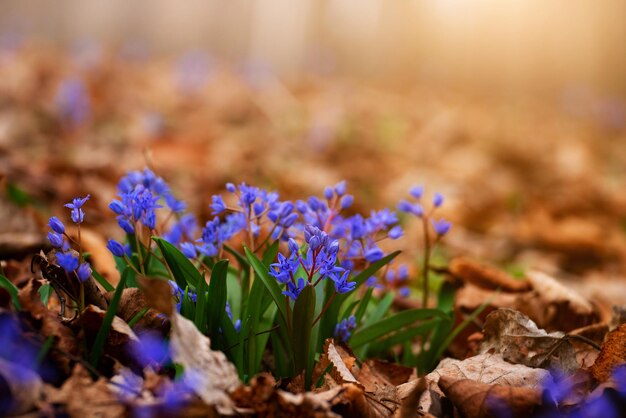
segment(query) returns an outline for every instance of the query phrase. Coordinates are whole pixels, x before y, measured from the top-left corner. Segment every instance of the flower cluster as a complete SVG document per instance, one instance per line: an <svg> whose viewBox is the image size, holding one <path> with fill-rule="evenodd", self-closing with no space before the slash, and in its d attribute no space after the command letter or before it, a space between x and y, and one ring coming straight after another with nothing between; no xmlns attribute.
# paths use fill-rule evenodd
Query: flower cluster
<svg viewBox="0 0 626 418"><path fill-rule="evenodd" d="M56 262L60 266L69 274L75 273L78 278L84 282L90 278L92 271L88 262L81 262L82 257L73 250L70 243L71 239L66 232L65 225L58 218L53 216L49 220L49 226L51 230L47 235L49 242L55 250ZM84 220L85 213L82 208L85 203L90 197L88 194L85 198L78 197L64 206L71 209L71 220L79 227Z"/></svg>
<svg viewBox="0 0 626 418"><path fill-rule="evenodd" d="M355 316L354 315L342 320L336 325L334 333L334 337L338 340L344 342L344 343L348 341L351 335L351 332L355 329L357 325Z"/></svg>
<svg viewBox="0 0 626 418"><path fill-rule="evenodd" d="M420 218L430 219L430 223L438 238L444 236L450 229L452 225L451 223L443 218L438 220L430 217L434 211L443 205L444 199L443 195L439 193L434 193L432 200L432 208L426 213L421 202L424 194L424 186L415 186L410 189L410 195L418 202L414 203L407 200L401 200L398 205L398 209L403 212L413 215Z"/></svg>
<svg viewBox="0 0 626 418"><path fill-rule="evenodd" d="M280 202L278 193L268 191L242 183L238 186L228 182L225 189L237 197L237 208L229 208L221 195L214 195L210 206L214 215L219 215L227 211L239 214L240 218L235 223L256 237L260 235L264 224L269 224L270 235L272 239L288 239L287 231L298 220L298 215L294 210L294 204L288 201Z"/></svg>
<svg viewBox="0 0 626 418"><path fill-rule="evenodd" d="M355 288L357 282L349 282L348 279L350 271L337 265L337 256L340 248L339 241L331 239L329 235L315 226L307 225L304 232L304 237L307 247L305 256L301 256L301 249L294 239L288 239L288 246L290 254L287 258L282 254L278 253L278 262L271 265L270 274L279 282L288 288L282 293L295 300L307 284L317 285L320 281L329 278L333 281L336 293L347 293ZM305 277L297 277L297 273L300 267L303 268Z"/></svg>

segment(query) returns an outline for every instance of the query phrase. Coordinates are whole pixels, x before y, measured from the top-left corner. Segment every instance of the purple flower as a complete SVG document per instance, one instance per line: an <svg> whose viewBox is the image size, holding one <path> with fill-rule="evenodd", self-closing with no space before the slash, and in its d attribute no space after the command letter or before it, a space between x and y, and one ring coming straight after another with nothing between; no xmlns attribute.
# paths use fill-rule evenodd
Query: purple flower
<svg viewBox="0 0 626 418"><path fill-rule="evenodd" d="M399 289L399 293L400 297L406 298L407 297L410 295L410 289L406 286Z"/></svg>
<svg viewBox="0 0 626 418"><path fill-rule="evenodd" d="M348 209L353 203L354 199L352 195L345 195L341 198L340 202L340 206L342 210Z"/></svg>
<svg viewBox="0 0 626 418"><path fill-rule="evenodd" d="M414 186L409 190L410 195L417 199L421 199L421 198L423 195L424 191L424 187L421 185L419 186Z"/></svg>
<svg viewBox="0 0 626 418"><path fill-rule="evenodd" d="M438 236L442 236L446 234L450 229L452 225L451 222L446 221L446 220L442 218L438 221L432 218L431 223L433 227L433 228Z"/></svg>
<svg viewBox="0 0 626 418"><path fill-rule="evenodd" d="M327 186L324 191L324 195L327 200L331 200L333 198L334 194L333 188Z"/></svg>
<svg viewBox="0 0 626 418"><path fill-rule="evenodd" d="M394 239L394 240L400 238L403 234L404 233L402 229L399 225L397 225L389 230L388 234L389 238Z"/></svg>
<svg viewBox="0 0 626 418"><path fill-rule="evenodd" d="M419 217L423 216L423 209L421 205L419 204L413 204L409 202L406 200L401 200L398 205L398 210L402 211L403 212L412 214Z"/></svg>
<svg viewBox="0 0 626 418"><path fill-rule="evenodd" d="M107 247L111 253L115 256L119 257L123 257L124 255L129 256L131 256L131 249L129 245L128 244L125 246L118 242L112 239L110 239L109 241L108 239Z"/></svg>
<svg viewBox="0 0 626 418"><path fill-rule="evenodd" d="M335 193L339 196L343 196L346 192L347 188L347 184L345 180L343 180L335 185L334 188Z"/></svg>
<svg viewBox="0 0 626 418"><path fill-rule="evenodd" d="M236 188L234 184L232 183L227 183L225 187L226 187L227 191L232 192L230 193L234 193L236 192Z"/></svg>
<svg viewBox="0 0 626 418"><path fill-rule="evenodd" d="M348 341L351 335L351 331L353 331L356 327L356 319L354 315L342 320L336 325L334 333L334 337L340 341L344 342Z"/></svg>
<svg viewBox="0 0 626 418"><path fill-rule="evenodd" d="M283 291L282 293L287 296L291 298L294 302L295 301L306 285L306 281L302 278L299 278L297 282L297 286L292 283L291 281L287 282L287 290Z"/></svg>
<svg viewBox="0 0 626 418"><path fill-rule="evenodd" d="M62 81L58 89L54 100L60 116L62 120L72 126L78 126L85 122L90 112L90 101L87 89L83 81L77 78L71 78Z"/></svg>
<svg viewBox="0 0 626 418"><path fill-rule="evenodd" d="M365 259L369 262L374 262L380 260L384 255L383 251L378 247L374 245L373 245L365 251L364 256Z"/></svg>
<svg viewBox="0 0 626 418"><path fill-rule="evenodd" d="M49 220L49 225L51 229L55 232L59 234L63 234L65 231L65 227L63 223L56 217L51 217Z"/></svg>
<svg viewBox="0 0 626 418"><path fill-rule="evenodd" d="M349 275L349 271L344 271L340 277L338 273L330 276L334 282L336 291L341 294L343 293L347 293L355 289L356 285L356 282L348 282L347 280Z"/></svg>
<svg viewBox="0 0 626 418"><path fill-rule="evenodd" d="M92 272L89 263L84 262L78 267L77 274L78 278L83 282L87 281L91 276Z"/></svg>
<svg viewBox="0 0 626 418"><path fill-rule="evenodd" d="M180 248L182 253L188 258L192 259L197 257L197 253L196 248L193 244L188 242L185 242L180 244Z"/></svg>
<svg viewBox="0 0 626 418"><path fill-rule="evenodd" d="M212 198L212 205L211 203L210 207L212 210L214 215L219 214L226 210L226 205L221 195L213 195Z"/></svg>
<svg viewBox="0 0 626 418"><path fill-rule="evenodd" d="M64 240L63 236L57 233L53 232L48 232L47 237L49 241L53 247L59 249L63 247L64 241Z"/></svg>
<svg viewBox="0 0 626 418"><path fill-rule="evenodd" d="M56 253L57 260L57 264L63 268L66 272L70 273L76 270L79 266L78 258L69 252L66 253Z"/></svg>
<svg viewBox="0 0 626 418"><path fill-rule="evenodd" d="M443 204L444 200L444 199L443 195L439 193L435 193L433 197L433 204L435 207L439 207Z"/></svg>
<svg viewBox="0 0 626 418"><path fill-rule="evenodd" d="M72 203L65 204L65 207L72 209L71 214L72 221L77 224L83 223L85 213L82 209L82 207L86 201L90 198L90 194L85 197L83 198L78 197L73 199Z"/></svg>

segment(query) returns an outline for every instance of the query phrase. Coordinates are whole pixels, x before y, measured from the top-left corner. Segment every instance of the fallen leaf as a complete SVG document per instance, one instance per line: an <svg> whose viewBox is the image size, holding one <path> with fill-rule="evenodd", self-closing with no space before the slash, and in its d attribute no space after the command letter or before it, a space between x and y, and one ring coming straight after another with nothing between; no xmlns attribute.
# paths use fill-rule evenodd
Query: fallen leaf
<svg viewBox="0 0 626 418"><path fill-rule="evenodd" d="M0 357L0 415L5 416L22 414L32 410L37 406L42 395L43 385L41 379L37 373L24 367L4 360Z"/></svg>
<svg viewBox="0 0 626 418"><path fill-rule="evenodd" d="M229 362L223 352L212 350L209 339L198 331L194 323L175 312L171 318L172 324L170 343L173 361L180 364L184 367L183 381L208 405L216 406L221 413L231 412L233 403L228 394L234 390L241 384L238 377L237 372L233 364Z"/></svg>
<svg viewBox="0 0 626 418"><path fill-rule="evenodd" d="M115 264L114 258L106 246L107 244L102 236L91 229L82 227L81 230L81 243L83 251L88 252L90 256L89 260L95 270L103 276L111 285L116 286L120 279L120 274Z"/></svg>
<svg viewBox="0 0 626 418"><path fill-rule="evenodd" d="M94 382L85 368L81 364L75 365L71 375L59 389L49 385L45 385L45 395L46 399L49 403L62 405L64 410L70 417L81 418L116 418L125 415L125 407L120 402L116 395L109 390L107 380L101 377Z"/></svg>
<svg viewBox="0 0 626 418"><path fill-rule="evenodd" d="M555 332L548 334L544 329L539 329L535 323L525 315L513 309L501 308L488 314L483 326L484 340L481 348L482 352L492 351L501 354L504 360L516 364L521 364L532 367L549 368L557 368L569 371L576 370L579 366L576 360L576 352L564 333L560 332Z"/></svg>
<svg viewBox="0 0 626 418"><path fill-rule="evenodd" d="M72 355L78 355L78 344L74 335L70 329L61 323L59 316L46 308L42 303L38 293L41 283L35 279L31 279L26 286L19 291L18 295L23 311L35 321L34 325L45 338L53 337L55 350L51 350L50 356L61 368L67 374L71 371L69 358L61 353L66 353Z"/></svg>
<svg viewBox="0 0 626 418"><path fill-rule="evenodd" d="M171 316L174 309L171 286L167 281L147 278L143 277L137 277L145 297L145 300L149 306L166 315Z"/></svg>
<svg viewBox="0 0 626 418"><path fill-rule="evenodd" d="M532 285L533 291L520 295L516 303L516 309L529 316L542 328L548 330L558 330L567 332L599 321L599 317L591 303L583 297L570 289L549 275L536 271L527 272L528 279Z"/></svg>
<svg viewBox="0 0 626 418"><path fill-rule="evenodd" d="M169 335L170 325L169 318L155 309L150 307L146 301L144 291L137 288L128 288L123 290L116 315L128 323L132 320L142 311L147 308L148 309L133 327L138 332L145 330L155 330L159 332L164 336ZM110 302L114 292L109 292L105 294L105 298Z"/></svg>
<svg viewBox="0 0 626 418"><path fill-rule="evenodd" d="M626 363L626 324L622 324L617 328L607 334L606 339L598 356L595 362L591 367L590 370L594 378L601 383L606 382L610 378L614 368L622 364Z"/></svg>
<svg viewBox="0 0 626 418"><path fill-rule="evenodd" d="M463 257L457 257L451 261L448 268L451 274L462 281L473 284L479 287L492 290L500 289L506 292L522 292L530 290L530 284L525 280L517 280L501 270L473 261Z"/></svg>
<svg viewBox="0 0 626 418"><path fill-rule="evenodd" d="M443 375L438 382L439 386L464 418L500 417L505 416L513 418L517 417L524 418L531 416L533 412L541 403L541 392L538 388L518 387L497 384L491 385L468 379L457 379Z"/></svg>

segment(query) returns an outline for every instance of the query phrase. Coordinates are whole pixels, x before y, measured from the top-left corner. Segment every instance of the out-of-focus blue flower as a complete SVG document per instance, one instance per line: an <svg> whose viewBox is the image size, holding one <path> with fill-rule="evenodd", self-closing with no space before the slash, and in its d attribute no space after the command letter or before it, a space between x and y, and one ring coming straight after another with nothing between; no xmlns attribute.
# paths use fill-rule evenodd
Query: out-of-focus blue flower
<svg viewBox="0 0 626 418"><path fill-rule="evenodd" d="M77 78L69 78L62 81L58 88L54 99L55 105L59 113L61 119L68 125L72 127L77 127L84 123L88 118L90 111L90 101L87 89L83 81Z"/></svg>
<svg viewBox="0 0 626 418"><path fill-rule="evenodd" d="M401 200L398 205L398 210L399 210L406 213L412 214L419 217L423 216L424 211L421 205L416 203L417 204L413 204L406 200Z"/></svg>
<svg viewBox="0 0 626 418"><path fill-rule="evenodd" d="M107 244L107 248L114 256L121 257L125 255L130 257L132 255L131 248L129 244L124 245L112 239L110 239Z"/></svg>
<svg viewBox="0 0 626 418"><path fill-rule="evenodd" d="M354 199L352 195L345 195L341 197L340 204L341 209L343 210L347 209L351 206L352 206Z"/></svg>
<svg viewBox="0 0 626 418"><path fill-rule="evenodd" d="M398 292L399 295L404 298L408 297L410 294L410 290L408 287L404 286L405 287L400 288Z"/></svg>
<svg viewBox="0 0 626 418"><path fill-rule="evenodd" d="M334 333L334 337L340 341L344 343L348 341L351 335L351 332L355 329L357 325L355 316L351 316L342 320L336 325Z"/></svg>
<svg viewBox="0 0 626 418"><path fill-rule="evenodd" d="M182 56L176 63L175 76L175 81L178 88L183 94L192 94L197 92L205 87L209 78L211 70L211 62L209 56L203 51L189 51Z"/></svg>
<svg viewBox="0 0 626 418"><path fill-rule="evenodd" d="M65 227L63 223L56 217L51 217L49 220L49 225L51 229L55 232L59 234L64 234L65 230Z"/></svg>
<svg viewBox="0 0 626 418"><path fill-rule="evenodd" d="M179 245L182 240L191 241L195 240L195 235L198 228L197 222L195 216L192 214L185 214L180 218L178 222L174 223L170 229L162 237L173 245Z"/></svg>
<svg viewBox="0 0 626 418"><path fill-rule="evenodd" d="M213 195L212 198L212 203L210 206L213 212L213 214L219 214L226 210L226 205L221 195Z"/></svg>
<svg viewBox="0 0 626 418"><path fill-rule="evenodd" d="M384 253L383 252L380 248L373 244L370 248L366 249L365 253L364 254L364 258L369 262L375 262L379 260L384 257Z"/></svg>
<svg viewBox="0 0 626 418"><path fill-rule="evenodd" d="M78 258L68 251L67 253L57 253L56 256L57 260L57 264L63 268L68 274L74 271L79 267L79 263Z"/></svg>
<svg viewBox="0 0 626 418"><path fill-rule="evenodd" d="M79 279L83 282L87 281L91 276L92 272L92 270L89 264L89 263L85 262L81 263L77 270L77 275Z"/></svg>
<svg viewBox="0 0 626 418"><path fill-rule="evenodd" d="M157 332L148 332L141 335L138 342L134 342L131 346L131 354L139 364L143 367L150 365L161 365L168 361L170 355L167 341Z"/></svg>
<svg viewBox="0 0 626 418"><path fill-rule="evenodd" d="M197 257L197 253L196 248L193 244L188 242L185 242L180 244L180 248L182 253L187 257L191 259L195 258Z"/></svg>
<svg viewBox="0 0 626 418"><path fill-rule="evenodd" d="M421 199L421 198L423 195L424 191L424 187L421 185L417 186L413 186L409 191L410 195L417 199Z"/></svg>
<svg viewBox="0 0 626 418"><path fill-rule="evenodd" d="M53 232L48 232L47 237L52 246L57 249L61 249L62 248L64 243L64 239L63 236L57 233Z"/></svg>
<svg viewBox="0 0 626 418"><path fill-rule="evenodd" d="M435 207L439 207L443 204L444 200L444 199L443 195L439 193L435 193L433 197L433 206Z"/></svg>
<svg viewBox="0 0 626 418"><path fill-rule="evenodd" d="M438 221L434 219L431 219L431 223L433 227L433 228L438 236L442 236L446 234L450 229L452 225L451 222L449 222L442 218Z"/></svg>
<svg viewBox="0 0 626 418"><path fill-rule="evenodd" d="M83 198L78 197L73 199L74 200L70 203L65 204L65 207L72 209L71 212L71 218L74 223L79 224L83 222L85 213L82 209L82 207L86 201L91 197L88 195Z"/></svg>
<svg viewBox="0 0 626 418"><path fill-rule="evenodd" d="M346 193L347 189L347 183L344 179L344 181L341 181L334 186L334 190L335 192L338 196L342 196Z"/></svg>
<svg viewBox="0 0 626 418"><path fill-rule="evenodd" d="M397 274L397 279L400 281L404 281L408 279L409 275L409 270L407 264L403 264L398 267Z"/></svg>
<svg viewBox="0 0 626 418"><path fill-rule="evenodd" d="M389 238L394 239L394 240L400 238L403 234L404 232L402 228L398 225L390 229L388 233Z"/></svg>

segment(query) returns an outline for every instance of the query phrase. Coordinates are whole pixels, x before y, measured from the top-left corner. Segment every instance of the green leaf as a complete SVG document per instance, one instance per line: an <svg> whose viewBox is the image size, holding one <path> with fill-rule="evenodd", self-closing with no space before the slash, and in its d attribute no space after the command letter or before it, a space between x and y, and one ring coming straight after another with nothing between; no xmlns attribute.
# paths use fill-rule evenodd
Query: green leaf
<svg viewBox="0 0 626 418"><path fill-rule="evenodd" d="M383 318L390 308L393 302L394 297L394 293L387 293L379 302L374 310L366 319L362 325L366 327L378 321Z"/></svg>
<svg viewBox="0 0 626 418"><path fill-rule="evenodd" d="M49 300L50 295L51 295L53 290L50 284L48 283L44 283L46 284L42 284L38 291L42 304L47 307Z"/></svg>
<svg viewBox="0 0 626 418"><path fill-rule="evenodd" d="M115 288L101 275L95 270L92 270L92 275L97 282L108 292L114 291Z"/></svg>
<svg viewBox="0 0 626 418"><path fill-rule="evenodd" d="M184 254L173 245L164 239L157 237L152 237L159 247L179 287L184 288L189 285L197 288L200 282L203 278L198 270Z"/></svg>
<svg viewBox="0 0 626 418"><path fill-rule="evenodd" d="M232 254L240 265L242 270L248 268L246 267L250 267L250 264L244 255L227 244L223 245L224 250Z"/></svg>
<svg viewBox="0 0 626 418"><path fill-rule="evenodd" d="M148 312L149 308L147 307L145 307L131 318L132 319L128 322L128 326L132 328L136 323L140 321L143 317Z"/></svg>
<svg viewBox="0 0 626 418"><path fill-rule="evenodd" d="M219 260L214 266L211 274L208 292L208 326L209 336L217 342L217 338L223 315L226 316L227 286L228 260Z"/></svg>
<svg viewBox="0 0 626 418"><path fill-rule="evenodd" d="M109 333L112 323L117 311L121 297L130 269L128 266L122 275L120 281L117 286L108 308L106 312L99 330L97 334L89 357L89 361L92 366L97 367L98 363L103 351L105 343Z"/></svg>
<svg viewBox="0 0 626 418"><path fill-rule="evenodd" d="M18 296L18 289L9 279L2 275L0 275L0 287L1 287L8 291L11 298L12 303L16 309L20 310L22 308Z"/></svg>
<svg viewBox="0 0 626 418"><path fill-rule="evenodd" d="M256 273L258 278L261 280L271 295L275 303L276 304L282 320L285 324L287 323L286 318L285 299L276 280L269 275L269 269L259 260L257 256L246 247L243 248L249 261Z"/></svg>
<svg viewBox="0 0 626 418"><path fill-rule="evenodd" d="M362 328L355 333L350 340L351 347L356 348L360 346L374 341L383 336L420 320L430 319L438 317L444 319L450 318L446 313L436 309L413 309L400 312L392 316L382 319L377 322Z"/></svg>
<svg viewBox="0 0 626 418"><path fill-rule="evenodd" d="M374 287L370 287L366 292L363 298L362 298L355 314L356 322L358 324L360 324L363 317L366 311L372 295L373 293Z"/></svg>
<svg viewBox="0 0 626 418"><path fill-rule="evenodd" d="M315 306L315 288L307 284L301 292L295 302L293 313L293 323L292 344L294 352L294 357L295 373L297 374L306 369L305 378L305 387L309 387L310 383L310 370L308 370L311 335L311 331L313 323Z"/></svg>
<svg viewBox="0 0 626 418"><path fill-rule="evenodd" d="M438 318L437 318L421 323L416 326L402 329L379 341L373 342L371 345L369 353L381 353L389 349L394 346L411 340L417 336L423 335L437 327L442 320Z"/></svg>
<svg viewBox="0 0 626 418"><path fill-rule="evenodd" d="M194 317L194 323L196 327L202 334L206 334L207 330L207 296L208 286L204 277L202 277L197 286L196 291L196 303ZM218 341L211 340L212 346Z"/></svg>

